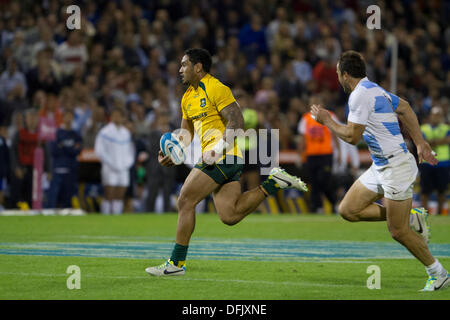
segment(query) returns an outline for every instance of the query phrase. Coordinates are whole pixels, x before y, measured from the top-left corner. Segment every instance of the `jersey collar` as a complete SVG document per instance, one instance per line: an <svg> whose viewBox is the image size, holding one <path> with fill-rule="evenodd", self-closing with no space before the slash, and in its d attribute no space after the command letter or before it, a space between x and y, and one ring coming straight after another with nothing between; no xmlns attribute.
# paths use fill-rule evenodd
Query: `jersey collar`
<svg viewBox="0 0 450 320"><path fill-rule="evenodd" d="M369 80L367 76L363 78L356 84L358 85L356 85L354 90L356 90L356 88L358 88L362 82L366 81L370 81Z"/></svg>

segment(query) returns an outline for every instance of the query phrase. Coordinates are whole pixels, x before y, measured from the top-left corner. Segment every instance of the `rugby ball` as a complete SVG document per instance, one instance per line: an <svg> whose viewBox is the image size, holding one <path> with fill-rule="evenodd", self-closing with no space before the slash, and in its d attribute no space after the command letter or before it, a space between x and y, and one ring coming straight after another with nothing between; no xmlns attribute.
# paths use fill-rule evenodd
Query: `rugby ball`
<svg viewBox="0 0 450 320"><path fill-rule="evenodd" d="M164 134L163 134L160 140L160 148L164 156L168 155L174 164L177 165L184 163L186 156L182 145L177 136L169 132Z"/></svg>

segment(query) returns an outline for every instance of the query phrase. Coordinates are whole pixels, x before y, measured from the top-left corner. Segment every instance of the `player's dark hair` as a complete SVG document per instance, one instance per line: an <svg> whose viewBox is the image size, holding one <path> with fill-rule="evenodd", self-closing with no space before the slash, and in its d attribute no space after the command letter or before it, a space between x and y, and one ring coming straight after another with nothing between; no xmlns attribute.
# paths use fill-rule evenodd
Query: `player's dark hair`
<svg viewBox="0 0 450 320"><path fill-rule="evenodd" d="M198 48L190 48L185 51L184 54L188 56L190 61L194 65L198 63L201 63L204 71L209 73L212 63L212 59L210 54L206 49Z"/></svg>
<svg viewBox="0 0 450 320"><path fill-rule="evenodd" d="M362 78L366 77L366 69L365 62L363 57L360 53L350 50L345 52L340 56L339 61L339 70L342 76L346 71L352 78Z"/></svg>

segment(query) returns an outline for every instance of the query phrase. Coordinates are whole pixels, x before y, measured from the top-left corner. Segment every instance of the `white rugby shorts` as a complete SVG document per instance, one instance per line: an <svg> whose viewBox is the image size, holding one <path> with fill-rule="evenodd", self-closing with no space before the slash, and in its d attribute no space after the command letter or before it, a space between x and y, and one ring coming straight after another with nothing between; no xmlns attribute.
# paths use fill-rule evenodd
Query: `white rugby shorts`
<svg viewBox="0 0 450 320"><path fill-rule="evenodd" d="M376 166L373 162L369 169L359 177L360 182L367 188L372 191L379 194L384 194L385 198L393 200L404 200L412 198L414 182L418 173L418 168L414 156L409 152L395 156L390 163L384 166Z"/></svg>
<svg viewBox="0 0 450 320"><path fill-rule="evenodd" d="M128 168L127 170L116 171L104 165L103 164L101 171L102 184L103 186L120 187L128 187L130 183L130 177Z"/></svg>

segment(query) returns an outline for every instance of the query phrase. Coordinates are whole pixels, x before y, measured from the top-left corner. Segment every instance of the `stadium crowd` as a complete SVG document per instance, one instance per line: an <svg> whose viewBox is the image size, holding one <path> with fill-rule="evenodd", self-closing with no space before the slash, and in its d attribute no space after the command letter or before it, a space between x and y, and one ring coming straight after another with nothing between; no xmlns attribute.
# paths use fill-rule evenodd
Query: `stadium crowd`
<svg viewBox="0 0 450 320"><path fill-rule="evenodd" d="M54 180L67 171L55 170L59 157L64 154L63 167L73 173L68 181L73 184L64 193L75 194L82 173L76 158L83 149L94 149L98 132L108 123L113 110L124 110L123 124L131 133L135 149L135 163L131 166L132 184L126 194L131 198L140 198L144 193L149 200L142 206L127 208L128 211L153 211L157 191L162 187L166 200L165 211L174 210L167 203L167 198L176 186L177 174L158 167L153 160L161 133L178 128L181 120L180 100L185 90L179 79L179 69L184 50L191 47L207 48L213 57L212 74L230 87L241 106L256 111L258 128L280 129L280 149L299 149L299 121L308 111L311 97L316 97L341 120L345 121L347 96L340 87L336 73L336 64L341 52L352 49L361 52L366 59L368 78L390 90L392 42L398 39L398 78L396 94L410 102L422 124L428 123L432 107L441 108L441 123L449 124L450 91L450 3L446 1L409 0L395 1L376 1L381 10L381 30L368 30L366 9L372 2L363 0L323 0L317 1L295 0L202 0L198 1L180 0L142 0L92 1L58 0L24 1L2 0L0 6L0 188L6 198L0 200L3 207L31 206L33 151L40 142L36 134L38 124L44 122L51 132L42 144L46 153L44 169L49 191L64 183ZM65 8L73 3L81 7L81 30L70 30L65 26L68 15ZM72 134L77 142L66 146L57 141ZM56 206L57 199L45 196L46 206ZM345 166L340 173L355 176L356 172ZM59 206L70 200L59 198ZM65 132L56 131L61 126Z"/></svg>

